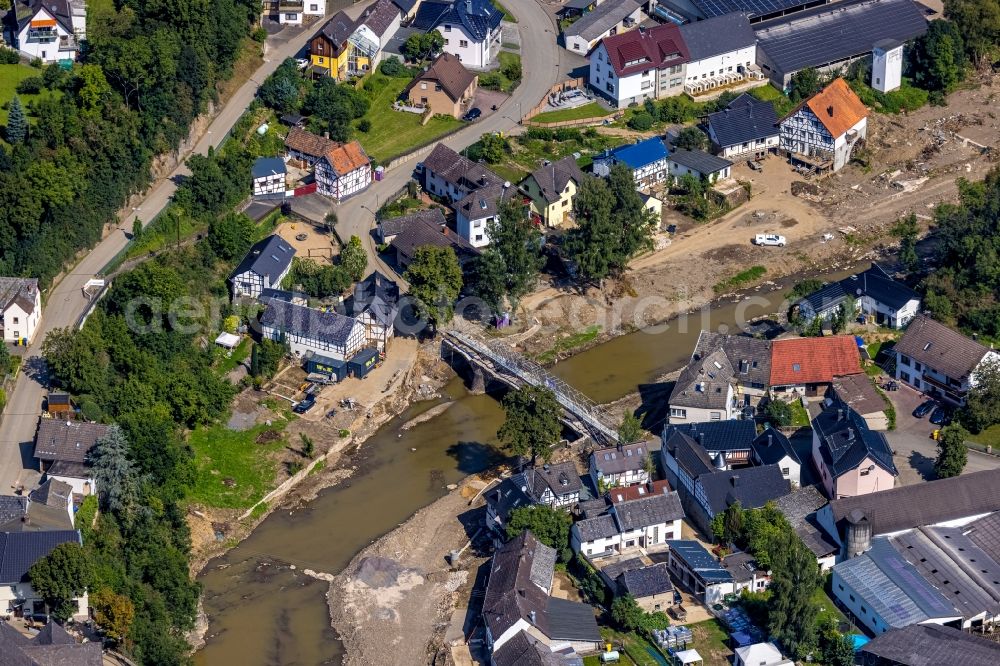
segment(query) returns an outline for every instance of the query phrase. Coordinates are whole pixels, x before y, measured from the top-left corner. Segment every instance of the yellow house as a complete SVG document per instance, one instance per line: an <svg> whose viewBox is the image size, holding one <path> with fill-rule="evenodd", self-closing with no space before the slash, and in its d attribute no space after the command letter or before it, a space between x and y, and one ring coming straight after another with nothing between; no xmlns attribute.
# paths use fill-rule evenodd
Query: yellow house
<svg viewBox="0 0 1000 666"><path fill-rule="evenodd" d="M348 62L353 48L348 40L357 27L356 23L342 11L329 20L311 40L309 46L311 68L313 72L319 72L338 80L346 79L349 74Z"/></svg>
<svg viewBox="0 0 1000 666"><path fill-rule="evenodd" d="M540 168L528 176L520 186L521 191L531 199L531 210L543 219L547 227L561 226L572 218L573 202L576 192L585 177L572 155Z"/></svg>

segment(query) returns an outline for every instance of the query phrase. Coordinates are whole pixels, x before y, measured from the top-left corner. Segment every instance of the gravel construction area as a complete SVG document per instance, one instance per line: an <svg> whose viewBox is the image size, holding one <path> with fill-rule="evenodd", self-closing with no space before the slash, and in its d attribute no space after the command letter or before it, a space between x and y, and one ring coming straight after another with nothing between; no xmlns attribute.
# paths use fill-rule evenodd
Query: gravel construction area
<svg viewBox="0 0 1000 666"><path fill-rule="evenodd" d="M449 494L419 511L410 519L359 553L345 570L333 579L327 596L332 624L346 647L345 666L376 664L387 666L435 663L438 652L445 654L444 633L456 605L467 600L478 569L487 558L478 555L472 546L463 552L456 567L450 566L447 557L451 551L462 549L482 523L482 498L471 508L468 503L485 484L479 477L471 477Z"/></svg>

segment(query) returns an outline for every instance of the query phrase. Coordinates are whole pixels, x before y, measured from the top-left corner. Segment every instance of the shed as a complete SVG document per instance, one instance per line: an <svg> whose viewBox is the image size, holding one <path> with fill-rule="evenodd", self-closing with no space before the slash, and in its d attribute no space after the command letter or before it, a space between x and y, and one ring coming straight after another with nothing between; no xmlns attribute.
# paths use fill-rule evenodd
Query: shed
<svg viewBox="0 0 1000 666"><path fill-rule="evenodd" d="M226 349L231 350L235 348L240 342L240 336L226 332L222 332L215 340L215 344L216 344Z"/></svg>
<svg viewBox="0 0 1000 666"><path fill-rule="evenodd" d="M348 376L348 363L344 361L316 354L311 354L305 360L305 368L308 373L317 373L328 375L336 381L341 381Z"/></svg>
<svg viewBox="0 0 1000 666"><path fill-rule="evenodd" d="M373 348L365 348L348 361L348 367L350 374L358 378L363 378L373 369L378 365L379 359L379 354L377 350Z"/></svg>
<svg viewBox="0 0 1000 666"><path fill-rule="evenodd" d="M71 399L69 393L49 393L47 397L46 410L50 415L62 414L73 410Z"/></svg>

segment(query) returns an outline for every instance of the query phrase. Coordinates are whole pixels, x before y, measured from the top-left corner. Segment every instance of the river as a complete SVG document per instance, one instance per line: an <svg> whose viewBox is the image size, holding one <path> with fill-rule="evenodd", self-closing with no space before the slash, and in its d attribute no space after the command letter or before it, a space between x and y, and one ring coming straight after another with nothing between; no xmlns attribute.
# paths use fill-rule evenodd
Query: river
<svg viewBox="0 0 1000 666"><path fill-rule="evenodd" d="M301 510L276 510L242 544L208 564L199 579L204 587L204 604L210 623L206 646L195 656L198 665L280 666L339 663L342 647L331 629L326 601L327 583L302 575L302 568L331 573L340 572L357 552L407 519L411 514L445 494L447 485L496 463L495 434L502 420L502 411L493 397L467 394L461 380L455 379L442 392L455 403L443 413L400 434L400 426L441 402L420 402L387 424L363 445L355 461L359 469L349 482L326 490ZM749 301L720 303L702 313L676 319L652 331L639 331L612 339L555 365L552 371L599 403L614 401L687 362L701 328L735 331L735 321L763 316L777 311L791 282L790 278L768 291L762 290ZM847 271L830 277L837 280L851 271Z"/></svg>

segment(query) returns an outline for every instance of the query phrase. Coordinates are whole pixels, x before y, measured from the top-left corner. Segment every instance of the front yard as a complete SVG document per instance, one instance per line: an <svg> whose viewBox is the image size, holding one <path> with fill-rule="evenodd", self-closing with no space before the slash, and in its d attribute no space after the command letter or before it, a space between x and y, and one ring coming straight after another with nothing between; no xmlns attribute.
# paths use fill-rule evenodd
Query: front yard
<svg viewBox="0 0 1000 666"><path fill-rule="evenodd" d="M610 116L613 112L600 105L598 102L592 102L584 105L568 109L563 109L541 113L531 118L531 122L544 123L553 123L584 119L596 117Z"/></svg>
<svg viewBox="0 0 1000 666"><path fill-rule="evenodd" d="M463 122L449 116L438 115L431 118L426 125L421 125L421 115L393 110L392 105L409 82L409 77L389 77L376 71L365 82L365 92L369 95L371 106L363 118L354 122L354 137L359 141L370 158L382 165L394 158L430 143L462 126ZM370 122L369 132L362 132L357 128L365 120Z"/></svg>
<svg viewBox="0 0 1000 666"><path fill-rule="evenodd" d="M15 95L18 84L24 79L32 77L42 77L43 70L21 64L1 64L0 69L0 124L6 125L8 114L8 105ZM29 102L41 98L62 94L43 88L39 94L24 94L18 95L27 115Z"/></svg>

